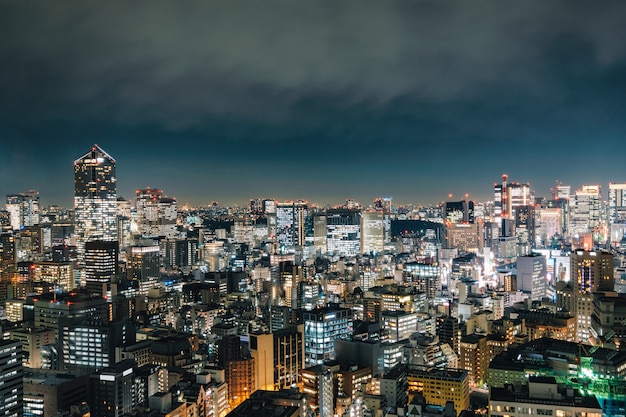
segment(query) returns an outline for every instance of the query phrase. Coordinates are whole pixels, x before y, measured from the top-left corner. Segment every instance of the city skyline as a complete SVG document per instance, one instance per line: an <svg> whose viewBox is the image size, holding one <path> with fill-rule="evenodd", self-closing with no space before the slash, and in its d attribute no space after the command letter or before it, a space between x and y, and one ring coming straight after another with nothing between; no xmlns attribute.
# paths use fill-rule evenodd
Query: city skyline
<svg viewBox="0 0 626 417"><path fill-rule="evenodd" d="M576 189L585 184L600 184L605 199L609 182L626 182L622 159L625 150L626 58L622 45L626 30L621 21L626 5L607 1L601 8L585 4L529 2L513 6L490 1L479 6L462 3L388 3L360 2L358 7L338 4L294 5L286 2L246 3L245 7L214 3L191 4L184 8L157 2L118 6L65 3L28 5L3 4L0 55L4 64L0 70L0 192L4 195L36 189L43 203L72 207L72 162L96 143L118 160L118 195L131 200L137 188L159 188L182 204L205 205L215 200L225 204L245 204L249 198L304 199L321 204L339 204L351 197L367 206L375 197L393 197L396 204L433 204L452 199L492 200L492 186L506 172L511 181L529 182L539 196L547 196L557 180Z"/></svg>

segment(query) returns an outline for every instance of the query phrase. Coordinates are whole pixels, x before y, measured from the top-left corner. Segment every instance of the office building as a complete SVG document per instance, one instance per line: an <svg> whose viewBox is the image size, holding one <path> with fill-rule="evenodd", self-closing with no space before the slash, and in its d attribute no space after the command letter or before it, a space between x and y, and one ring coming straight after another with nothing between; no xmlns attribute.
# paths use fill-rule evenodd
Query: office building
<svg viewBox="0 0 626 417"><path fill-rule="evenodd" d="M22 355L22 346L20 341L0 341L0 415L8 417L21 417L23 414L23 378Z"/></svg>
<svg viewBox="0 0 626 417"><path fill-rule="evenodd" d="M361 252L365 254L379 254L383 253L384 249L385 235L384 214L382 211L366 210L362 212L361 219Z"/></svg>
<svg viewBox="0 0 626 417"><path fill-rule="evenodd" d="M60 324L58 343L59 347L59 369L71 372L88 372L93 370L105 368L115 363L115 348L129 346L135 343L135 327L129 320L110 323L103 320L79 318L62 318Z"/></svg>
<svg viewBox="0 0 626 417"><path fill-rule="evenodd" d="M307 202L301 200L296 202L284 202L276 204L276 238L279 253L290 252L297 246L304 246L305 238L305 221L308 214L308 207Z"/></svg>
<svg viewBox="0 0 626 417"><path fill-rule="evenodd" d="M470 403L470 393L469 376L467 370L449 369L441 370L429 369L421 367L409 367L407 373L407 377L409 398L412 399L415 394L419 393L425 398L428 403L444 407L448 401L453 401L457 414L464 410L468 410Z"/></svg>
<svg viewBox="0 0 626 417"><path fill-rule="evenodd" d="M133 394L135 377L133 367L135 362L127 360L101 370L90 375L90 387L89 404L92 416L107 417L119 417L129 414L133 411L133 405L134 399Z"/></svg>
<svg viewBox="0 0 626 417"><path fill-rule="evenodd" d="M569 235L573 237L589 233L599 233L601 206L601 187L598 185L585 185L575 192L574 198L570 199L570 210L568 230ZM592 247L584 247L588 250L593 249Z"/></svg>
<svg viewBox="0 0 626 417"><path fill-rule="evenodd" d="M382 311L382 326L384 330L384 341L392 342L392 343L407 339L414 333L417 331L418 313L410 313L403 311Z"/></svg>
<svg viewBox="0 0 626 417"><path fill-rule="evenodd" d="M446 241L446 247L452 249L457 249L462 252L472 252L476 253L482 249L484 242L482 226L482 222L474 223L451 223L447 222L445 225Z"/></svg>
<svg viewBox="0 0 626 417"><path fill-rule="evenodd" d="M334 359L335 354L334 345L334 340L349 338L352 334L353 323L352 314L352 310L338 307L325 307L303 312L305 349L305 363L307 367L320 364L327 360Z"/></svg>
<svg viewBox="0 0 626 417"><path fill-rule="evenodd" d="M132 281L137 281L140 295L147 295L148 290L153 287L159 282L160 276L160 246L155 242L147 240L139 242L135 245L128 247L127 252L127 278Z"/></svg>
<svg viewBox="0 0 626 417"><path fill-rule="evenodd" d="M118 270L118 241L104 241L96 240L85 243L85 252L84 256L85 266L85 274L86 288L91 292L98 295L105 296L110 289L110 284L113 282Z"/></svg>
<svg viewBox="0 0 626 417"><path fill-rule="evenodd" d="M449 202L444 202L442 209L442 216L444 220L452 224L465 223L469 224L474 223L474 201L461 200L463 201Z"/></svg>
<svg viewBox="0 0 626 417"><path fill-rule="evenodd" d="M488 371L490 356L487 344L487 335L482 335L472 334L463 336L460 341L459 368L464 369L468 372L469 380L469 384L471 388L479 387L487 381Z"/></svg>
<svg viewBox="0 0 626 417"><path fill-rule="evenodd" d="M163 191L159 189L154 189L149 188L136 190L137 229L138 233L143 236L160 236L168 238L173 238L177 237L177 227L176 222L178 214L176 199L164 196Z"/></svg>
<svg viewBox="0 0 626 417"><path fill-rule="evenodd" d="M106 241L117 241L117 200L116 177L116 160L95 144L90 151L74 161L74 205L76 225L76 237L79 256L81 260L85 250L85 243L93 240Z"/></svg>
<svg viewBox="0 0 626 417"><path fill-rule="evenodd" d="M72 262L39 261L32 265L33 279L35 281L45 282L53 284L57 292L58 291L70 291L76 287L74 280Z"/></svg>
<svg viewBox="0 0 626 417"><path fill-rule="evenodd" d="M264 417L298 417L310 415L311 411L307 401L306 395L300 393L296 390L286 390L274 391L258 390L252 394L249 398L227 414L227 417L247 417L251 416ZM329 416L332 414L320 414Z"/></svg>
<svg viewBox="0 0 626 417"><path fill-rule="evenodd" d="M45 370L26 370L24 376L24 416L53 416L59 413L69 411L71 406L79 405L87 402L88 398L89 379L88 375L70 374L70 373Z"/></svg>
<svg viewBox="0 0 626 417"><path fill-rule="evenodd" d="M539 300L547 296L546 257L537 253L532 253L525 256L519 256L517 259L517 288L522 291L528 294L532 300Z"/></svg>
<svg viewBox="0 0 626 417"><path fill-rule="evenodd" d="M7 195L6 210L8 211L10 218L10 224L15 231L19 230L23 228L38 225L40 222L40 216L39 193L33 190L32 191L11 195Z"/></svg>
<svg viewBox="0 0 626 417"><path fill-rule="evenodd" d="M38 297L34 303L34 307L35 327L52 329L56 332L58 332L60 318L85 317L107 321L110 320L111 313L110 306L106 299L102 297L88 295L83 293L65 293L59 294L47 293Z"/></svg>
<svg viewBox="0 0 626 417"><path fill-rule="evenodd" d="M615 282L614 279L614 257L611 253L603 251L597 251L575 250L570 254L570 270L571 276L570 280L576 287L579 292L586 293L602 291L613 291Z"/></svg>
<svg viewBox="0 0 626 417"><path fill-rule="evenodd" d="M441 287L440 282L440 267L436 262L432 263L416 262L407 262L403 264L402 274L405 282L414 286L416 291L420 293L425 293L428 298L434 298Z"/></svg>
<svg viewBox="0 0 626 417"><path fill-rule="evenodd" d="M609 241L614 247L618 246L625 234L626 230L626 183L609 183L608 194L608 212L609 234Z"/></svg>
<svg viewBox="0 0 626 417"><path fill-rule="evenodd" d="M508 182L508 175L503 174L501 183L494 183L494 202L493 211L494 217L497 222L508 219L515 219L515 212L518 207L531 204L532 195L529 183Z"/></svg>
<svg viewBox="0 0 626 417"><path fill-rule="evenodd" d="M304 325L298 325L275 331L267 334L259 333L250 333L249 338L249 345L252 356L256 362L256 383L258 389L267 390L275 390L292 387L301 384L301 372L304 367Z"/></svg>
<svg viewBox="0 0 626 417"><path fill-rule="evenodd" d="M339 209L330 209L326 211L327 239L327 253L342 256L355 256L361 253L360 245L361 243L361 214L360 210Z"/></svg>
<svg viewBox="0 0 626 417"><path fill-rule="evenodd" d="M22 346L22 358L24 366L30 368L42 368L42 351L45 345L54 345L56 341L54 330L43 328L22 328L9 331L9 339L15 341L21 342Z"/></svg>

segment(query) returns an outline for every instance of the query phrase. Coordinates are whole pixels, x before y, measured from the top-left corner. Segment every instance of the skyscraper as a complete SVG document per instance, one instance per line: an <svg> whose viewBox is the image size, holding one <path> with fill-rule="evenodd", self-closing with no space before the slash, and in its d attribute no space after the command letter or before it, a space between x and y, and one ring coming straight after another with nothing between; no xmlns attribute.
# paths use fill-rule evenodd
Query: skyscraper
<svg viewBox="0 0 626 417"><path fill-rule="evenodd" d="M23 379L22 356L22 343L19 341L0 341L0 416L19 417L23 415Z"/></svg>
<svg viewBox="0 0 626 417"><path fill-rule="evenodd" d="M19 230L23 227L33 226L39 224L40 218L39 193L31 189L29 192L22 193L15 195L7 195L6 208L10 215L10 222L14 230Z"/></svg>
<svg viewBox="0 0 626 417"><path fill-rule="evenodd" d="M86 288L95 294L105 295L110 288L110 285L117 273L118 253L118 245L117 241L110 242L106 241L90 241L85 243L85 272Z"/></svg>
<svg viewBox="0 0 626 417"><path fill-rule="evenodd" d="M277 228L277 234L276 238L280 252L288 252L296 246L303 246L305 239L305 219L308 213L307 203L303 201L279 203L276 208Z"/></svg>
<svg viewBox="0 0 626 417"><path fill-rule="evenodd" d="M570 200L570 205L569 232L570 236L580 235L587 233L593 233L600 225L601 186L597 185L585 185L575 192L574 198Z"/></svg>
<svg viewBox="0 0 626 417"><path fill-rule="evenodd" d="M117 241L117 201L115 168L117 161L95 144L89 151L74 162L74 202L78 251L81 259L84 255L85 243L93 240L110 241Z"/></svg>
<svg viewBox="0 0 626 417"><path fill-rule="evenodd" d="M334 339L345 339L351 336L353 327L352 312L349 308L330 307L318 308L303 313L305 344L305 362L306 366L312 366L321 364L326 360L334 359L335 352L334 347Z"/></svg>
<svg viewBox="0 0 626 417"><path fill-rule="evenodd" d="M136 191L137 223L139 233L144 236L164 236L168 238L173 238L177 237L176 222L178 213L177 208L177 203L175 199L164 196L162 190L148 188Z"/></svg>
<svg viewBox="0 0 626 417"><path fill-rule="evenodd" d="M608 198L608 207L610 242L616 247L626 232L626 183L609 183Z"/></svg>

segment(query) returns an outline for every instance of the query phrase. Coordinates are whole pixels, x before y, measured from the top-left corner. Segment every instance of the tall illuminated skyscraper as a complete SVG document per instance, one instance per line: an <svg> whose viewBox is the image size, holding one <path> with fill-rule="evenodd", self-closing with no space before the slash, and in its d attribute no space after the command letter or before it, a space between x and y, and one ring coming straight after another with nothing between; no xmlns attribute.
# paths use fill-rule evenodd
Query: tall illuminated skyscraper
<svg viewBox="0 0 626 417"><path fill-rule="evenodd" d="M116 168L116 160L95 144L89 151L74 162L74 203L76 222L77 245L80 259L84 257L85 242L96 240L105 241L117 241L117 217Z"/></svg>

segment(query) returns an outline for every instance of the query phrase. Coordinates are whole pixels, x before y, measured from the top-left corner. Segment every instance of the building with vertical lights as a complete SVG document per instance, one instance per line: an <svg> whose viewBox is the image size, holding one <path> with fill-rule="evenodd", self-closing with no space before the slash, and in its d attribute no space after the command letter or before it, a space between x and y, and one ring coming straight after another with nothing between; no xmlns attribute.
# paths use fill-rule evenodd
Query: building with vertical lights
<svg viewBox="0 0 626 417"><path fill-rule="evenodd" d="M256 362L256 381L258 389L275 391L284 388L300 385L301 381L301 372L304 367L304 329L303 325L289 327L269 333L251 333L249 337L249 345L252 356Z"/></svg>
<svg viewBox="0 0 626 417"><path fill-rule="evenodd" d="M117 199L116 176L116 160L95 144L89 152L74 161L74 205L76 225L76 236L79 258L83 258L85 250L85 243L93 240L108 241L117 241Z"/></svg>
<svg viewBox="0 0 626 417"><path fill-rule="evenodd" d="M576 340L585 342L589 340L592 324L591 319L593 312L593 294L597 292L613 291L615 282L613 265L614 257L611 253L602 251L594 251L576 250L570 254L570 277L571 291L566 291L568 286L562 285L558 286L563 301L567 300L571 306L570 313L576 317Z"/></svg>

